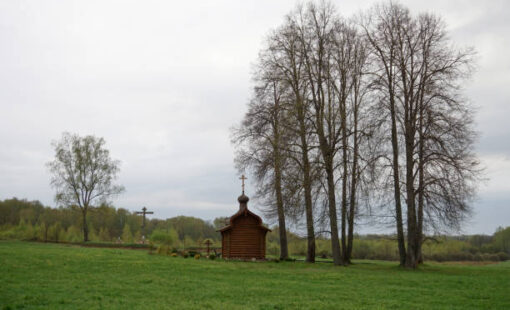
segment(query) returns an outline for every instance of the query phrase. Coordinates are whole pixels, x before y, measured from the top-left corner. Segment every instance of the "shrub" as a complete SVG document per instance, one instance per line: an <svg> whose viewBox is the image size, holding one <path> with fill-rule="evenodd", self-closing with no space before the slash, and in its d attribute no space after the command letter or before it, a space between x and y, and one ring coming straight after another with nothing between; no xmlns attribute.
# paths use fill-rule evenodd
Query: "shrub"
<svg viewBox="0 0 510 310"><path fill-rule="evenodd" d="M210 254L209 257L210 260L214 260L216 257L216 255L214 254Z"/></svg>
<svg viewBox="0 0 510 310"><path fill-rule="evenodd" d="M307 245L305 241L303 240L294 240L289 242L288 247L289 253L291 253L293 255L306 256L307 252Z"/></svg>
<svg viewBox="0 0 510 310"><path fill-rule="evenodd" d="M152 232L152 233L150 237L150 240L156 243L165 245L167 246L171 246L175 240L176 239L174 235L175 235L173 231L167 232L161 229L157 229Z"/></svg>
<svg viewBox="0 0 510 310"><path fill-rule="evenodd" d="M165 245L159 245L157 248L157 254L162 255L171 255L171 248L169 246Z"/></svg>
<svg viewBox="0 0 510 310"><path fill-rule="evenodd" d="M196 260L200 259L200 254L195 254L194 257Z"/></svg>
<svg viewBox="0 0 510 310"><path fill-rule="evenodd" d="M151 241L149 241L149 254L153 254L154 248L154 243Z"/></svg>
<svg viewBox="0 0 510 310"><path fill-rule="evenodd" d="M1 226L0 236L0 240L3 240L16 239L17 237L16 229L7 225L2 227Z"/></svg>
<svg viewBox="0 0 510 310"><path fill-rule="evenodd" d="M507 255L509 254L502 252L500 252L495 255L497 255L499 260L501 261L505 261L510 259L510 255Z"/></svg>
<svg viewBox="0 0 510 310"><path fill-rule="evenodd" d="M112 239L108 228L104 227L101 227L99 231L99 240L102 241L113 241L110 239ZM50 228L51 230L51 227Z"/></svg>
<svg viewBox="0 0 510 310"><path fill-rule="evenodd" d="M177 253L173 252L174 253L171 253L172 258L173 257L177 257L178 256Z"/></svg>
<svg viewBox="0 0 510 310"><path fill-rule="evenodd" d="M182 253L182 257L184 258L188 258L189 254L187 251L183 251Z"/></svg>
<svg viewBox="0 0 510 310"><path fill-rule="evenodd" d="M355 240L358 241L353 243L353 250L352 254L353 258L364 259L366 259L370 254L371 249L367 241L363 240Z"/></svg>
<svg viewBox="0 0 510 310"><path fill-rule="evenodd" d="M64 238L65 240L69 242L79 242L83 241L83 235L80 228L76 226L71 226L65 231ZM39 235L43 235L42 234L44 228L41 224L39 227ZM38 237L42 240L44 238Z"/></svg>
<svg viewBox="0 0 510 310"><path fill-rule="evenodd" d="M326 258L331 257L331 243L329 240L321 239L317 239L316 242L316 256L318 256L322 258Z"/></svg>
<svg viewBox="0 0 510 310"><path fill-rule="evenodd" d="M280 251L279 246L279 245L273 242L271 242L267 244L267 253L275 256L279 256Z"/></svg>
<svg viewBox="0 0 510 310"><path fill-rule="evenodd" d="M484 261L491 261L493 262L498 261L500 260L498 254L483 254L482 256Z"/></svg>
<svg viewBox="0 0 510 310"><path fill-rule="evenodd" d="M125 243L131 243L134 241L132 231L131 233L131 228L127 222L126 222L123 228L122 235L122 241Z"/></svg>

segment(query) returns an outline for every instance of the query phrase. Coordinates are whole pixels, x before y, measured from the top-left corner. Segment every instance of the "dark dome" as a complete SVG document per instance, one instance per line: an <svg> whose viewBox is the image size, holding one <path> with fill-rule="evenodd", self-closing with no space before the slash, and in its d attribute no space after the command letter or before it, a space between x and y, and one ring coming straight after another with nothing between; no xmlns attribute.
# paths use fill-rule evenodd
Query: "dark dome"
<svg viewBox="0 0 510 310"><path fill-rule="evenodd" d="M242 195L238 197L239 204L240 203L247 203L249 200L248 196L247 196L243 194Z"/></svg>

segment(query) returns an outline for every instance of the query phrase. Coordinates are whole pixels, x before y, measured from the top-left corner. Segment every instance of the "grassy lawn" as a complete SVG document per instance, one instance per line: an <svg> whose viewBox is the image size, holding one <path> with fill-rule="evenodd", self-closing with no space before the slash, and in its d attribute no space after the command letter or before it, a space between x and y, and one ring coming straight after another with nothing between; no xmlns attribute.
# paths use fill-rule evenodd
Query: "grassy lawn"
<svg viewBox="0 0 510 310"><path fill-rule="evenodd" d="M403 270L391 262L361 261L350 267L336 267L331 264L306 264L302 262L235 262L198 260L150 255L144 250L88 248L51 244L0 241L0 309L163 309L506 309L510 309L510 262L482 266L474 266L458 264L428 264L417 271Z"/></svg>

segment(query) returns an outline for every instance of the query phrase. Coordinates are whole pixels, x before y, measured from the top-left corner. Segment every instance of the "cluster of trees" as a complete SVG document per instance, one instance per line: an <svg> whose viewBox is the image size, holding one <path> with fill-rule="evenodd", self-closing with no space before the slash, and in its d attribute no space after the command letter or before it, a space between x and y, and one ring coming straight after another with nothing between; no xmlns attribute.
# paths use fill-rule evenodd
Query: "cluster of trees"
<svg viewBox="0 0 510 310"><path fill-rule="evenodd" d="M415 269L423 259L422 248L426 233L458 228L470 211L469 203L474 196L480 173L479 163L474 153L473 111L460 92L462 84L472 71L473 53L472 49L457 49L449 39L443 21L432 13L414 15L404 6L391 2L375 6L363 14L348 19L339 16L331 3L300 5L286 17L284 23L270 34L259 56L253 78L255 84L253 97L241 124L233 130L233 141L237 148L236 162L240 171L249 170L256 181L258 198L266 207L266 215L277 220L279 229L280 255L283 260L289 256L286 225L290 222L306 227L307 241L306 261L314 262L316 254L316 239L327 232L334 264L349 264L353 254L355 223L364 217L381 220L395 227L400 265Z"/></svg>
<svg viewBox="0 0 510 310"><path fill-rule="evenodd" d="M510 259L510 227L504 228L498 228L496 232L492 235L437 236L433 238L429 237L424 241L422 253L426 260L437 261L502 261ZM357 259L369 259L399 261L398 245L394 235L359 235L355 234L354 239L352 253L352 258ZM290 232L287 233L289 255L296 258L306 256L307 248L307 242L305 238L302 238ZM329 238L316 238L316 251L317 257L330 259L332 256ZM267 255L279 257L279 248L278 231L275 226L273 232L269 233L267 239Z"/></svg>
<svg viewBox="0 0 510 310"><path fill-rule="evenodd" d="M43 206L40 202L23 200L14 198L0 201L0 239L16 239L58 242L83 242L83 229L82 210L77 207L70 207L52 208ZM121 208L117 209L107 205L102 205L94 208L90 208L87 214L88 240L92 241L111 242L138 243L142 241L142 216ZM194 217L180 216L164 220L158 219L146 219L145 234L150 237L155 230L175 234L176 236L173 241L174 246L183 248L200 246L201 242L206 239L210 239L218 245L219 241L219 236L213 224Z"/></svg>

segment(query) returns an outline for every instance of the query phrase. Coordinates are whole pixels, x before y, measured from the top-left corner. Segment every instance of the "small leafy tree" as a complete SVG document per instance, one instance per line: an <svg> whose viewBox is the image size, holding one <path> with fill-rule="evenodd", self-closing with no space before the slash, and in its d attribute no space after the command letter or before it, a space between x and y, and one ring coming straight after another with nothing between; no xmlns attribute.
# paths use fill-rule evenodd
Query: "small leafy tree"
<svg viewBox="0 0 510 310"><path fill-rule="evenodd" d="M123 228L122 237L123 242L128 243L132 243L133 241L133 234L132 234L130 225L126 223Z"/></svg>
<svg viewBox="0 0 510 310"><path fill-rule="evenodd" d="M111 241L111 238L109 230L105 227L101 227L99 231L99 237L100 241L107 241L107 242Z"/></svg>
<svg viewBox="0 0 510 310"><path fill-rule="evenodd" d="M157 229L152 232L152 233L150 237L150 240L155 243L161 244L167 246L171 246L177 239L177 233L172 229L168 230L168 231L161 229Z"/></svg>
<svg viewBox="0 0 510 310"><path fill-rule="evenodd" d="M21 219L19 224L17 228L17 237L22 240L31 240L35 238L36 238L36 231L33 226L30 222L27 222L23 219Z"/></svg>
<svg viewBox="0 0 510 310"><path fill-rule="evenodd" d="M493 239L494 248L499 252L502 252L510 254L510 227L506 227L506 228L499 227L495 233Z"/></svg>
<svg viewBox="0 0 510 310"><path fill-rule="evenodd" d="M73 225L68 228L65 235L66 241L71 242L79 242L80 240L80 231L79 227Z"/></svg>
<svg viewBox="0 0 510 310"><path fill-rule="evenodd" d="M174 242L178 239L176 231L172 229L166 230L161 229L157 229L152 232L152 233L150 237L150 242L156 243L160 245L158 248L158 254L164 253L165 254L169 255L171 251L170 247L171 247Z"/></svg>
<svg viewBox="0 0 510 310"><path fill-rule="evenodd" d="M108 199L122 192L125 189L121 186L113 184L119 171L119 162L110 158L109 152L105 147L105 140L91 135L82 137L75 134L63 133L61 140L52 143L55 150L55 159L47 164L52 175L51 184L56 190L55 201L63 205L76 207L81 210L83 223L83 238L85 242L89 240L89 232L87 222L87 211L96 203L107 203Z"/></svg>
<svg viewBox="0 0 510 310"><path fill-rule="evenodd" d="M48 236L49 240L56 242L59 242L61 238L62 229L60 224L61 223L57 222L55 223L49 227L48 232Z"/></svg>

